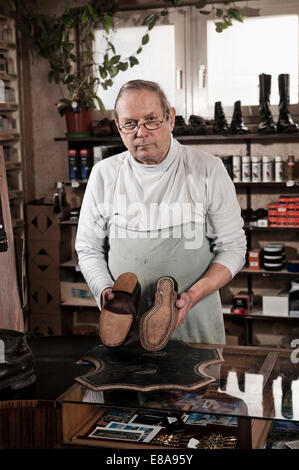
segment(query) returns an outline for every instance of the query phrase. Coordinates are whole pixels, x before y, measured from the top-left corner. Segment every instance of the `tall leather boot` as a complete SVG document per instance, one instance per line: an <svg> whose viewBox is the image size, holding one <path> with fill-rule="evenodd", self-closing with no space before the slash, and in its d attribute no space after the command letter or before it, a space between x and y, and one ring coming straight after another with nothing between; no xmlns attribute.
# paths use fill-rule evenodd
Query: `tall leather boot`
<svg viewBox="0 0 299 470"><path fill-rule="evenodd" d="M277 130L275 124L274 124L270 107L271 78L271 75L263 74L259 74L259 103L260 121L258 127L258 133L275 133Z"/></svg>
<svg viewBox="0 0 299 470"><path fill-rule="evenodd" d="M35 382L36 378L33 366L34 364L32 352L28 344L27 339L25 334L17 331L0 329L0 390L9 387L14 390L17 390L28 386Z"/></svg>
<svg viewBox="0 0 299 470"><path fill-rule="evenodd" d="M219 101L220 102L215 102L214 115L214 119L213 132L216 134L225 134L229 133L229 129L224 112L222 107L222 103Z"/></svg>
<svg viewBox="0 0 299 470"><path fill-rule="evenodd" d="M243 120L241 106L241 101L236 101L234 104L234 109L231 124L231 132L234 134L243 134L250 133L249 129L248 128L245 124Z"/></svg>
<svg viewBox="0 0 299 470"><path fill-rule="evenodd" d="M293 120L290 113L289 106L290 97L289 96L289 74L280 74L278 77L279 93L280 97L279 108L279 118L277 124L277 131L280 133L298 133L298 126Z"/></svg>

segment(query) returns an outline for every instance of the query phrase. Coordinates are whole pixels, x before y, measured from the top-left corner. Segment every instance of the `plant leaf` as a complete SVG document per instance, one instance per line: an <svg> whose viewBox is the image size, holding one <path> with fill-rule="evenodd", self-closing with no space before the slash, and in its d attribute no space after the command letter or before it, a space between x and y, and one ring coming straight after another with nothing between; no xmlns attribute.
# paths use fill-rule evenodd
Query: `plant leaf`
<svg viewBox="0 0 299 470"><path fill-rule="evenodd" d="M129 57L130 67L134 67L132 66L139 64L139 62L137 58L133 56L131 56Z"/></svg>
<svg viewBox="0 0 299 470"><path fill-rule="evenodd" d="M99 105L100 109L100 110L102 113L103 114L104 114L106 110L103 102L98 96L95 96L95 98L97 101Z"/></svg>
<svg viewBox="0 0 299 470"><path fill-rule="evenodd" d="M112 17L108 15L104 15L101 19L103 26L107 34L109 34L110 29L113 27L113 17Z"/></svg>
<svg viewBox="0 0 299 470"><path fill-rule="evenodd" d="M150 35L146 34L142 37L142 45L146 45L149 41L149 36Z"/></svg>
<svg viewBox="0 0 299 470"><path fill-rule="evenodd" d="M199 9L199 13L205 15L209 15L211 12L212 11L200 10Z"/></svg>
<svg viewBox="0 0 299 470"><path fill-rule="evenodd" d="M232 18L240 22L244 22L242 21L244 20L242 12L239 9L235 8L229 8L228 11Z"/></svg>

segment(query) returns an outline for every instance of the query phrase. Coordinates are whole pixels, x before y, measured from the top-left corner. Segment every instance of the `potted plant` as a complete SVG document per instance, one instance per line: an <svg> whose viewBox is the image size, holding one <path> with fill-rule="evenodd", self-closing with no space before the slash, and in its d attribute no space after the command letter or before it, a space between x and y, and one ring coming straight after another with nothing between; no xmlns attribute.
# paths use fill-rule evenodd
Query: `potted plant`
<svg viewBox="0 0 299 470"><path fill-rule="evenodd" d="M102 100L98 95L99 85L105 90L113 84L114 77L120 72L139 63L137 56L149 41L149 31L154 27L159 16L165 16L168 12L168 7L178 7L183 0L164 0L166 6L159 13L146 15L142 22L147 28L147 32L142 36L140 44L135 53L125 58L118 54L109 38L110 31L115 29L114 18L117 8L114 0L89 0L84 5L77 8L70 8L68 2L60 16L41 14L37 12L31 1L27 0L20 2L13 0L6 0L11 14L15 19L20 30L29 38L31 47L43 58L49 62L48 83L54 82L60 87L61 97L56 106L60 114L66 116L68 134L85 137L90 134L92 121L92 110L98 106L103 114L105 110ZM210 10L202 10L210 3L206 0L199 0L196 6L201 14L213 15L218 33L232 25L232 19L243 21L241 13L237 8L229 8L221 9L212 5ZM106 33L106 48L101 63L97 63L93 49L94 31L101 24ZM226 5L234 4L234 0L227 0Z"/></svg>
<svg viewBox="0 0 299 470"><path fill-rule="evenodd" d="M124 59L116 53L115 47L109 39L109 32L114 26L113 14L115 13L115 5L113 0L106 0L104 5L100 0L91 0L83 6L73 9L67 4L63 12L60 16L38 14L30 2L21 2L17 8L15 0L10 0L9 5L18 26L29 39L31 47L36 50L39 56L47 60L49 64L48 83L54 82L60 87L61 97L57 104L57 108L60 114L66 116L68 134L76 134L84 137L90 134L92 121L92 112L98 105L103 114L105 110L102 100L97 93L99 85L106 89L113 84L113 78L119 73L139 63L135 55L131 55ZM101 23L106 33L106 50L101 64L96 62L92 47L94 39L94 30ZM138 55L148 40L146 34L142 39L142 45L136 49Z"/></svg>

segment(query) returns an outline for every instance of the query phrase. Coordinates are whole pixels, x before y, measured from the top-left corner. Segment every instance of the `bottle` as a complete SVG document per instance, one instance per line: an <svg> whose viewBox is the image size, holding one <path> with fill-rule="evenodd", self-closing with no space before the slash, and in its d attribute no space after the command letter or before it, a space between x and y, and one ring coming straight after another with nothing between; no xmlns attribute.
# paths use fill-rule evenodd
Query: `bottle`
<svg viewBox="0 0 299 470"><path fill-rule="evenodd" d="M255 182L260 182L262 179L262 170L261 157L259 156L253 156L255 157L251 157L251 169L252 181Z"/></svg>
<svg viewBox="0 0 299 470"><path fill-rule="evenodd" d="M251 161L250 156L242 156L242 181L247 182L251 181Z"/></svg>
<svg viewBox="0 0 299 470"><path fill-rule="evenodd" d="M269 182L273 181L273 164L272 157L268 156L263 156L262 163L262 176L263 182Z"/></svg>
<svg viewBox="0 0 299 470"><path fill-rule="evenodd" d="M281 156L275 156L274 162L275 168L275 180L276 182L280 182L284 180L284 163Z"/></svg>
<svg viewBox="0 0 299 470"><path fill-rule="evenodd" d="M238 156L234 155L233 158L233 181L236 182L240 182L241 180L241 160L240 156Z"/></svg>
<svg viewBox="0 0 299 470"><path fill-rule="evenodd" d="M78 179L79 177L79 171L77 159L77 150L73 149L69 149L68 153L69 167L69 174L70 180Z"/></svg>
<svg viewBox="0 0 299 470"><path fill-rule="evenodd" d="M289 155L288 157L287 168L287 177L288 181L294 181L294 174L295 164L295 160L293 155Z"/></svg>
<svg viewBox="0 0 299 470"><path fill-rule="evenodd" d="M85 180L88 179L91 171L90 158L90 154L89 149L83 148L85 149L80 149L80 167L81 179Z"/></svg>

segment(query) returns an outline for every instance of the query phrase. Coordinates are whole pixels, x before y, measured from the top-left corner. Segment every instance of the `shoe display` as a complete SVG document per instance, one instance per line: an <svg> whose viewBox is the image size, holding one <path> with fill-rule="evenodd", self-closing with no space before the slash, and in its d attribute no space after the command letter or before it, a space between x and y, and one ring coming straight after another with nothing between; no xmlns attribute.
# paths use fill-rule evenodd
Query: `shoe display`
<svg viewBox="0 0 299 470"><path fill-rule="evenodd" d="M230 130L229 129L224 112L222 107L222 103L219 101L220 102L215 102L214 115L214 119L213 132L216 134L228 134Z"/></svg>
<svg viewBox="0 0 299 470"><path fill-rule="evenodd" d="M99 332L102 343L108 347L114 347L122 345L126 340L134 323L137 319L137 311L141 289L136 274L128 272L120 275L115 282L112 291L114 293L114 297L112 300L108 301L101 311L99 322Z"/></svg>
<svg viewBox="0 0 299 470"><path fill-rule="evenodd" d="M275 133L277 130L275 124L274 124L270 107L271 80L271 75L263 74L259 74L259 105L260 121L258 125L258 133Z"/></svg>
<svg viewBox="0 0 299 470"><path fill-rule="evenodd" d="M290 99L289 91L290 87L289 82L290 78L289 74L280 74L278 77L279 93L280 97L279 108L279 118L277 124L277 131L280 133L298 133L298 126L293 120L289 109Z"/></svg>
<svg viewBox="0 0 299 470"><path fill-rule="evenodd" d="M186 135L188 132L188 128L184 119L183 116L181 116L177 115L176 117L175 115L175 123L173 131L173 135L176 136Z"/></svg>
<svg viewBox="0 0 299 470"><path fill-rule="evenodd" d="M93 132L92 132L94 136L111 136L113 133L111 127L111 125L109 119L105 118L101 120L97 123L97 125L93 128Z"/></svg>
<svg viewBox="0 0 299 470"><path fill-rule="evenodd" d="M188 134L193 135L206 135L207 133L207 125L205 120L201 116L191 115L190 114L188 125Z"/></svg>
<svg viewBox="0 0 299 470"><path fill-rule="evenodd" d="M28 344L27 339L25 334L17 331L1 329L0 332L0 346L2 346L0 352L3 353L3 357L0 357L0 390L9 387L14 390L17 390L28 386L32 384L37 380L34 371L34 362L32 352Z"/></svg>
<svg viewBox="0 0 299 470"><path fill-rule="evenodd" d="M177 282L171 276L165 276L158 279L155 288L155 297L153 307L142 315L140 323L140 341L143 348L149 351L158 351L164 348L168 342L176 326L178 317L178 309L175 305L178 294Z"/></svg>
<svg viewBox="0 0 299 470"><path fill-rule="evenodd" d="M242 101L237 101L234 103L234 107L233 114L231 124L231 132L234 134L245 134L250 133L249 129L248 128L244 123L242 115L241 102Z"/></svg>

